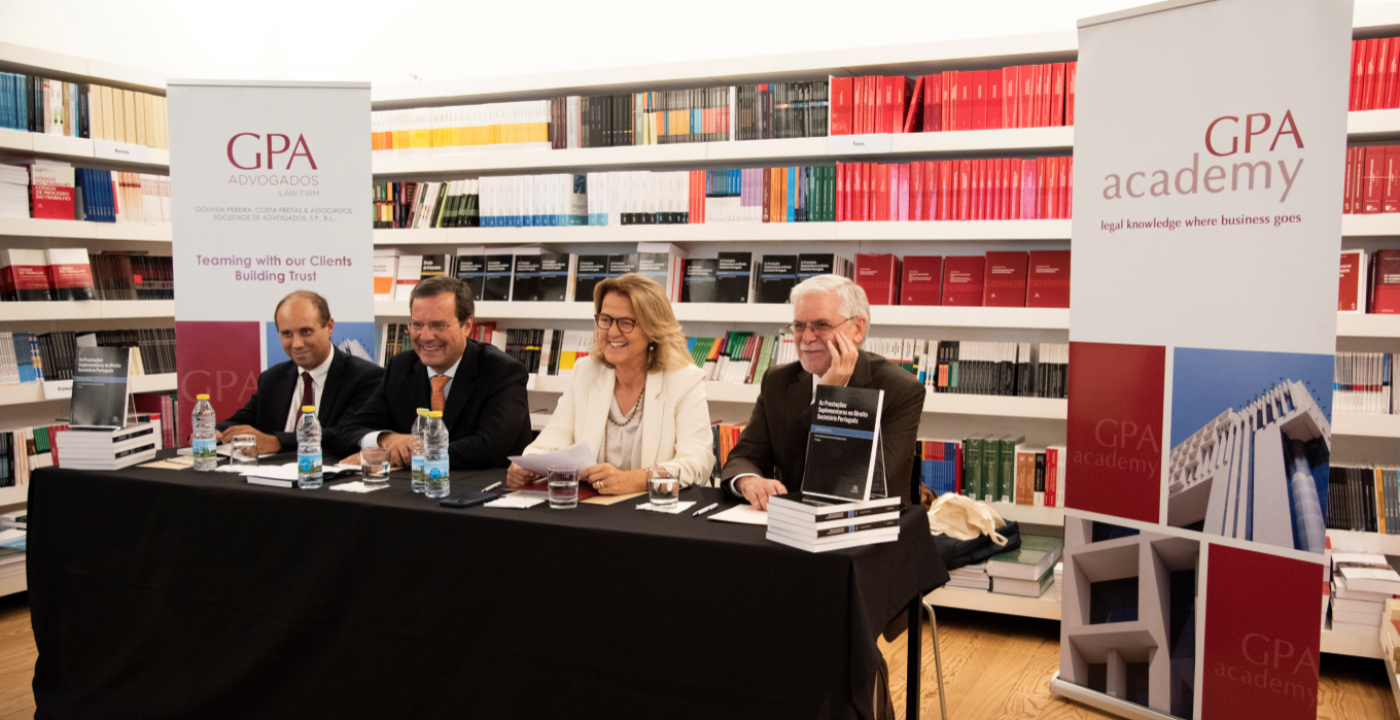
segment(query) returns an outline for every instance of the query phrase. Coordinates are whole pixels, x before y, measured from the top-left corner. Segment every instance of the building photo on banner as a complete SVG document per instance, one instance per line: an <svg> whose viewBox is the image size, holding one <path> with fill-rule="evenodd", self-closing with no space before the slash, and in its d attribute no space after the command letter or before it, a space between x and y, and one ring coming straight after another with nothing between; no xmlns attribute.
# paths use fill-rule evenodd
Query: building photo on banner
<svg viewBox="0 0 1400 720"><path fill-rule="evenodd" d="M463 717L678 718L1128 718L1134 720L1400 718L1400 50L1400 0L937 0L808 10L761 3L634 9L613 0L483 8L444 0L414 0L399 20L360 5L294 0L244 10L133 0L119 14L92 1L0 3L0 656L0 717Z"/></svg>

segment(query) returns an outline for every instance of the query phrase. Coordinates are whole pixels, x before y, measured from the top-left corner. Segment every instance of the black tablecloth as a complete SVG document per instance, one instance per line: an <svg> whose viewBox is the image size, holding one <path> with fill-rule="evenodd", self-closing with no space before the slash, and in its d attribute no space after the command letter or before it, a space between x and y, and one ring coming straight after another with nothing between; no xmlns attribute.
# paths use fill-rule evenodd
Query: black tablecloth
<svg viewBox="0 0 1400 720"><path fill-rule="evenodd" d="M921 508L904 513L899 542L813 555L765 541L763 528L636 511L645 498L572 510L447 509L409 491L407 478L396 473L389 489L366 494L252 487L232 475L151 469L99 472L52 468L36 472L30 491L28 561L31 615L39 656L33 684L38 718L463 718L843 718L868 716L880 656L875 635L915 597L947 580ZM492 471L453 475L453 491L479 490L505 473ZM681 495L702 505L722 498L719 490L692 488Z"/></svg>

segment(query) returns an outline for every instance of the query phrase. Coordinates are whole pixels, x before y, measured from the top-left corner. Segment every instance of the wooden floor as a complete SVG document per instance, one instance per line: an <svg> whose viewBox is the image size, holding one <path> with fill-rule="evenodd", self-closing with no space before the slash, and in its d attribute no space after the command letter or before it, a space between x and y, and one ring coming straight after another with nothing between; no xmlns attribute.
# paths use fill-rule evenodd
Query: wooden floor
<svg viewBox="0 0 1400 720"><path fill-rule="evenodd" d="M1114 717L1048 693L1048 684L1059 663L1057 622L940 608L938 615L949 716L958 720L1075 720ZM1325 720L1399 720L1381 661L1322 655L1319 718ZM32 675L36 655L26 594L0 598L0 720L33 719ZM904 718L907 634L881 646L888 664L898 717ZM939 705L928 623L924 623L924 658L922 719L938 720Z"/></svg>
<svg viewBox="0 0 1400 720"><path fill-rule="evenodd" d="M1049 682L1059 665L1059 622L950 609L937 609L949 717L958 720L1073 720L1116 717L1048 693ZM1381 661L1323 654L1321 664L1318 719L1327 720L1400 720ZM890 671L891 687L899 719L904 717L907 633L891 643L880 642ZM939 705L929 626L925 621L923 633L924 667L920 720L939 720Z"/></svg>

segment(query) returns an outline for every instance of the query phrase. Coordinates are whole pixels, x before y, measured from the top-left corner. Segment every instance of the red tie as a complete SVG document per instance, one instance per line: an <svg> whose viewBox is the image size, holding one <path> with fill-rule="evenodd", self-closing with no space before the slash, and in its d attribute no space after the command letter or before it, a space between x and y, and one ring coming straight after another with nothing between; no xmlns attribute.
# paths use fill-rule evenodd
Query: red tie
<svg viewBox="0 0 1400 720"><path fill-rule="evenodd" d="M301 408L307 406L313 406L315 403L314 386L310 372L303 371L302 375L303 385L303 390L301 404L298 408L296 424L299 426L303 413Z"/></svg>

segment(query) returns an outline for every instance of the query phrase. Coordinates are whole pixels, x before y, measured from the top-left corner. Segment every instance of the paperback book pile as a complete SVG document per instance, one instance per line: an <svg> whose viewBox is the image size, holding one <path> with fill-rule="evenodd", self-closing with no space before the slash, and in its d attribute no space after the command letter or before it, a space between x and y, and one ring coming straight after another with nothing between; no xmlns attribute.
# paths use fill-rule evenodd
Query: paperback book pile
<svg viewBox="0 0 1400 720"><path fill-rule="evenodd" d="M948 586L986 591L990 590L992 582L986 571L987 562L982 562L969 565L949 571L950 580L947 584Z"/></svg>
<svg viewBox="0 0 1400 720"><path fill-rule="evenodd" d="M29 183L29 176L26 168L5 164L0 164L0 217L25 218L30 218Z"/></svg>
<svg viewBox="0 0 1400 720"><path fill-rule="evenodd" d="M1063 539L1055 537L1021 534L1021 545L1018 549L992 556L986 563L986 571L991 580L991 592L1039 598L1054 581L1054 568L1063 553Z"/></svg>
<svg viewBox="0 0 1400 720"><path fill-rule="evenodd" d="M1386 600L1400 593L1400 576L1389 564L1383 555L1372 553L1334 552L1332 556L1333 574L1332 628L1334 632L1375 638L1384 617Z"/></svg>
<svg viewBox="0 0 1400 720"><path fill-rule="evenodd" d="M161 448L161 433L157 422L148 421L134 424L114 430L68 430L58 433L57 446L62 466L66 468L96 470L114 470L124 468L154 459L156 451Z"/></svg>
<svg viewBox="0 0 1400 720"><path fill-rule="evenodd" d="M767 540L812 552L818 552L894 541L898 539L899 527L899 498L893 497L864 501L838 502L818 499L798 493L770 496L768 510Z"/></svg>

